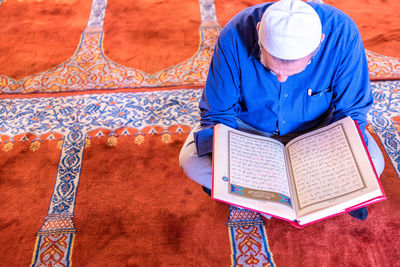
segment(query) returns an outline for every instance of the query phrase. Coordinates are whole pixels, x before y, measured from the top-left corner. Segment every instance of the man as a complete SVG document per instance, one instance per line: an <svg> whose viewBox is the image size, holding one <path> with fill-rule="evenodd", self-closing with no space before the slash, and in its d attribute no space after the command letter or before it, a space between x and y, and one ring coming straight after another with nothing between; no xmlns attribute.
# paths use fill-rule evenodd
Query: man
<svg viewBox="0 0 400 267"><path fill-rule="evenodd" d="M282 0L275 3L260 4L243 10L230 21L220 33L211 63L207 80L199 106L201 111L201 121L194 128L183 146L180 156L180 164L187 175L196 182L202 185L205 192L210 192L212 177L212 126L221 122L231 127L283 139L289 139L298 134L351 115L359 124L379 177L383 170L384 164L383 157L376 143L366 130L366 115L373 101L369 80L368 67L365 52L359 32L354 22L346 15L333 7L324 4L306 3L299 0ZM367 215L367 209L363 208L350 213L354 217L364 220Z"/></svg>

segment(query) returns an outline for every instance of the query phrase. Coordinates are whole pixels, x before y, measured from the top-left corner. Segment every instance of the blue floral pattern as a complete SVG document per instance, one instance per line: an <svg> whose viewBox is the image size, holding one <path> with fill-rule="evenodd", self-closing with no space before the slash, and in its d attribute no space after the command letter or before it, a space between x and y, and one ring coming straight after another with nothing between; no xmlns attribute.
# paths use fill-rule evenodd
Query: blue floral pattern
<svg viewBox="0 0 400 267"><path fill-rule="evenodd" d="M7 135L12 139L15 135L29 133L39 136L51 132L59 133L68 136L72 130L86 133L100 128L114 130L124 127L136 128L140 130L148 126L160 126L164 128L174 125L183 125L192 126L199 118L198 102L202 91L198 89L180 89L182 90L127 93L93 94L78 96L31 98L12 99L0 102L0 135Z"/></svg>
<svg viewBox="0 0 400 267"><path fill-rule="evenodd" d="M368 119L381 141L399 177L400 177L400 134L396 129L393 122L394 117L400 116L400 81L385 81L383 82L376 82L372 83L372 87L374 98L374 104L368 115Z"/></svg>

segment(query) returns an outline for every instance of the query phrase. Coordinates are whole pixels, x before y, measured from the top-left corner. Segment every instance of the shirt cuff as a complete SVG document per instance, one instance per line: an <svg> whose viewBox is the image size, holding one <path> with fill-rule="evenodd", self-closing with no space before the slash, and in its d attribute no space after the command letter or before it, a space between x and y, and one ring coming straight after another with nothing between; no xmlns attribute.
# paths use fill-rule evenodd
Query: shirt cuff
<svg viewBox="0 0 400 267"><path fill-rule="evenodd" d="M210 153L212 153L213 147L213 130L212 128L208 128L195 132L194 134L194 138L198 156L200 157Z"/></svg>

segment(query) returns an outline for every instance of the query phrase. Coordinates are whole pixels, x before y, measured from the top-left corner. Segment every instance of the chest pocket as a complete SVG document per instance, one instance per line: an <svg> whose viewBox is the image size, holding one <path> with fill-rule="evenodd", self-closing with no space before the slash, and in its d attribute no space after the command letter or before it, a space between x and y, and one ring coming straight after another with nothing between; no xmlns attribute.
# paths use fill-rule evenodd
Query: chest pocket
<svg viewBox="0 0 400 267"><path fill-rule="evenodd" d="M311 121L321 117L321 116L325 114L329 111L331 104L333 93L333 91L331 87L324 89L307 89L307 91L303 93L303 104L304 102L303 108L301 112L303 121Z"/></svg>

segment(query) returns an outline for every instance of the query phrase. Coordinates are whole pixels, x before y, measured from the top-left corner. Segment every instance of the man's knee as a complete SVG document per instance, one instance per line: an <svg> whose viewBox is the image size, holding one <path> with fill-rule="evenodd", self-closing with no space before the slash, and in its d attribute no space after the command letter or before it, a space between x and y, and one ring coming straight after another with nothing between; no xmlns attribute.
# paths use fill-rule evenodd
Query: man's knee
<svg viewBox="0 0 400 267"><path fill-rule="evenodd" d="M380 150L379 151L378 155L375 155L374 159L373 157L372 159L375 169L377 173L378 177L380 177L384 169L385 164L383 156Z"/></svg>
<svg viewBox="0 0 400 267"><path fill-rule="evenodd" d="M207 155L200 157L198 157L196 149L194 143L187 142L182 148L179 157L179 163L182 169L187 176L194 181L208 188L211 188L212 170L212 164L211 155Z"/></svg>
<svg viewBox="0 0 400 267"><path fill-rule="evenodd" d="M377 144L369 132L366 132L366 133L368 140L368 150L369 152L376 171L378 176L379 177L380 177L384 169L385 164L384 159L382 152Z"/></svg>
<svg viewBox="0 0 400 267"><path fill-rule="evenodd" d="M191 168L188 166L191 166L193 161L193 157L197 157L197 155L194 155L192 149L188 149L186 142L185 144L182 148L179 155L179 162L180 166L185 173L187 173L187 170Z"/></svg>

